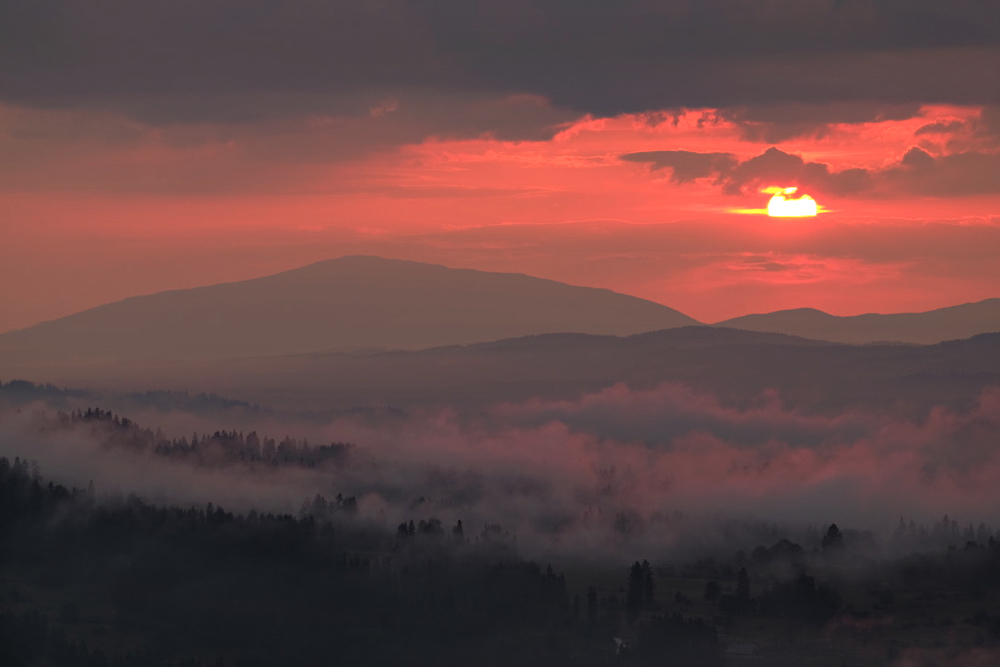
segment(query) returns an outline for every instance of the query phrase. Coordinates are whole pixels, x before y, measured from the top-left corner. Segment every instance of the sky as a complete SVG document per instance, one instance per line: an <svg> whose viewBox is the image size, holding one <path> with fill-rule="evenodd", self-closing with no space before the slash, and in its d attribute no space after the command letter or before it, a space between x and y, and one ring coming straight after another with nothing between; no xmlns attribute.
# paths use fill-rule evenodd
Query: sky
<svg viewBox="0 0 1000 667"><path fill-rule="evenodd" d="M493 0L0 0L0 331L19 328L128 296L260 276L333 257L361 253L487 270L520 272L580 285L603 287L661 302L705 322L786 308L815 307L836 314L919 311L1000 295L1000 8L978 0ZM814 197L822 208L816 218L768 218L766 187L793 187Z"/></svg>

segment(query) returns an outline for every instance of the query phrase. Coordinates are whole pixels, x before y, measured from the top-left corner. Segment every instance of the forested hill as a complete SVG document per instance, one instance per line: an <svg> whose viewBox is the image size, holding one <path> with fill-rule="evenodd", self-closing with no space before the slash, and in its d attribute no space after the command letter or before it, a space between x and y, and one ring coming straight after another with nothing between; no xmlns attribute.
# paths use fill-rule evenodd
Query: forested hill
<svg viewBox="0 0 1000 667"><path fill-rule="evenodd" d="M347 520L331 522L310 512L298 516L263 514L235 515L211 504L205 509L152 506L136 498L100 500L95 493L46 483L24 461L0 459L0 559L5 585L0 594L0 664L11 667L41 664L94 667L136 665L218 666L405 665L607 665L616 660L614 638L623 619L619 602L592 596L585 612L561 573L517 557L489 526L478 534L465 534L460 523L447 532L434 519L401 525L394 534ZM702 620L677 614L656 614L651 607L633 633L633 664L722 665L722 654L715 629Z"/></svg>
<svg viewBox="0 0 1000 667"><path fill-rule="evenodd" d="M98 490L69 489L45 480L26 460L0 458L0 663L5 666L120 667L130 666L233 667L340 665L462 666L467 665L691 666L892 664L904 654L934 665L951 656L961 661L1000 649L1000 618L994 610L1000 591L1000 547L989 530L963 532L948 518L930 529L901 522L892 539L920 550L896 560L872 561L871 534L829 526L818 543L801 545L784 538L722 559L704 558L685 564L593 564L569 577L557 568L521 559L495 525L478 530L444 526L432 517L385 530L342 514L331 517L313 502L298 515L259 513L235 514L212 504L202 508L152 505L136 497L105 496ZM928 550L927 537L941 540L946 550Z"/></svg>
<svg viewBox="0 0 1000 667"><path fill-rule="evenodd" d="M280 440L250 432L218 430L200 435L195 432L189 440L187 436L168 438L161 431L143 427L129 419L99 408L87 408L67 413L61 412L48 421L45 428L67 430L83 429L106 448L128 450L134 453L151 454L159 458L201 466L229 466L238 464L274 467L291 465L313 468L326 465L342 467L350 462L354 447L351 443L334 442L312 446L306 439L298 439L287 436Z"/></svg>

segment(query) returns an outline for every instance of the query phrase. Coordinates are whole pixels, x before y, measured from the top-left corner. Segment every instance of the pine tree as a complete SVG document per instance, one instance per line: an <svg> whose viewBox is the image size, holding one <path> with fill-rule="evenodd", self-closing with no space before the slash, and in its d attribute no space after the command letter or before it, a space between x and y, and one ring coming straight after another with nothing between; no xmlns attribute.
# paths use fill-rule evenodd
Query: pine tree
<svg viewBox="0 0 1000 667"><path fill-rule="evenodd" d="M652 607L655 603L655 585L652 568L647 559L642 562L642 605L647 608Z"/></svg>
<svg viewBox="0 0 1000 667"><path fill-rule="evenodd" d="M643 574L642 565L637 561L631 566L629 574L626 597L626 610L628 619L630 623L636 619L643 602Z"/></svg>
<svg viewBox="0 0 1000 667"><path fill-rule="evenodd" d="M832 552L841 549L843 546L843 535L836 524L834 522L828 529L822 540L822 549L826 552Z"/></svg>
<svg viewBox="0 0 1000 667"><path fill-rule="evenodd" d="M735 596L739 605L743 606L749 603L750 597L750 590L748 573L745 567L740 569L738 575Z"/></svg>

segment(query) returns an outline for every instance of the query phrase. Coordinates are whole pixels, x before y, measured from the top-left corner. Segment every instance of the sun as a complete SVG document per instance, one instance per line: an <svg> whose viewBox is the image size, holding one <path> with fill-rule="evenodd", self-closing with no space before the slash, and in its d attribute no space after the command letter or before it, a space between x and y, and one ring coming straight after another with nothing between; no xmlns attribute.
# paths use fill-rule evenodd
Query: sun
<svg viewBox="0 0 1000 667"><path fill-rule="evenodd" d="M773 217L803 217L816 216L818 212L817 202L807 194L795 195L798 189L797 187L787 187L785 188L766 188L764 192L774 193L767 206L767 215Z"/></svg>

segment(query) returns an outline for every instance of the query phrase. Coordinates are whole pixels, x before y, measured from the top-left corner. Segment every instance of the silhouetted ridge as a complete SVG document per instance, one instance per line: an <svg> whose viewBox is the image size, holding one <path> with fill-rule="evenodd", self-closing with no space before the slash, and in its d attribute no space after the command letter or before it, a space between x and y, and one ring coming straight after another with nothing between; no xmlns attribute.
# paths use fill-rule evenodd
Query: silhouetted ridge
<svg viewBox="0 0 1000 667"><path fill-rule="evenodd" d="M348 256L257 279L134 297L0 336L0 359L9 363L44 363L72 361L120 361L159 358L213 359L291 354L326 350L417 349L453 344L466 344L541 333L566 332L624 335L697 323L693 319L663 305L603 289L573 286L519 274L497 273L365 256Z"/></svg>
<svg viewBox="0 0 1000 667"><path fill-rule="evenodd" d="M727 345L789 345L822 346L829 345L829 341L813 340L785 334L749 331L732 328L708 326L685 326L624 336L563 333L541 334L460 346L449 346L449 348L477 351L522 350L537 352L544 350L563 350L577 348L595 349L600 348L626 349L640 347L666 346L676 348Z"/></svg>
<svg viewBox="0 0 1000 667"><path fill-rule="evenodd" d="M765 314L753 314L722 321L714 325L763 332L783 333L814 339L846 343L896 342L922 344L931 344L948 340L963 339L977 334L1000 331L1000 299L996 298L919 313L869 314L844 317L836 316L811 308L783 310Z"/></svg>

